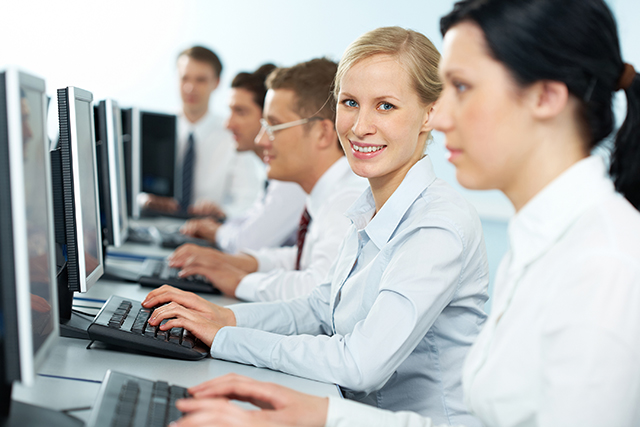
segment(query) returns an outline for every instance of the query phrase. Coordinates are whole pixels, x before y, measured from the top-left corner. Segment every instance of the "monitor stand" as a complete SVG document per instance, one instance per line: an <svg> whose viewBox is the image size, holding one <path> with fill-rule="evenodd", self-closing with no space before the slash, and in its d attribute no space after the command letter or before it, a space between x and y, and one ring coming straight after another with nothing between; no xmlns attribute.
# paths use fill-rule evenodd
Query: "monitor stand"
<svg viewBox="0 0 640 427"><path fill-rule="evenodd" d="M73 300L73 292L69 290L67 285L68 281L67 269L65 264L58 273L57 279L58 283L58 295L60 322L60 336L65 337L83 339L89 340L88 327L96 317L73 312L72 308Z"/></svg>
<svg viewBox="0 0 640 427"><path fill-rule="evenodd" d="M22 402L11 400L12 385L2 384L0 394L0 425L8 427L40 426L61 427L79 427L84 426L84 422L76 418L61 412L46 408Z"/></svg>

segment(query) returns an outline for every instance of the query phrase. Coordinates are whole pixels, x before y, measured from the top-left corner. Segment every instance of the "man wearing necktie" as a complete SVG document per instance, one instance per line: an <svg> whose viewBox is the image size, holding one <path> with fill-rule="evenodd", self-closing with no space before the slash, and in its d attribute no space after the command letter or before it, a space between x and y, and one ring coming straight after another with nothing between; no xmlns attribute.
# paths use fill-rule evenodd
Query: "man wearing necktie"
<svg viewBox="0 0 640 427"><path fill-rule="evenodd" d="M178 141L176 153L176 186L178 190L175 198L147 195L142 207L170 213L181 211L200 216L212 216L220 218L237 215L249 208L260 193L264 186L264 174L260 162L253 153L238 153L230 133L226 131L223 119L212 113L209 108L210 97L219 85L222 64L216 54L209 49L199 46L195 46L180 53L177 62L180 92L182 100L182 110L178 117Z"/></svg>
<svg viewBox="0 0 640 427"><path fill-rule="evenodd" d="M263 113L262 128L255 141L263 148L268 178L298 183L307 194L306 208L300 220L297 245L283 248L269 248L233 255L225 254L213 249L187 245L178 248L170 258L171 266L182 268L181 276L204 275L224 293L247 301L269 301L287 299L309 294L327 275L350 224L344 213L367 187L367 182L352 172L345 158L335 130L335 102L331 90L337 64L321 57L289 68L277 68L267 79L268 90Z"/></svg>

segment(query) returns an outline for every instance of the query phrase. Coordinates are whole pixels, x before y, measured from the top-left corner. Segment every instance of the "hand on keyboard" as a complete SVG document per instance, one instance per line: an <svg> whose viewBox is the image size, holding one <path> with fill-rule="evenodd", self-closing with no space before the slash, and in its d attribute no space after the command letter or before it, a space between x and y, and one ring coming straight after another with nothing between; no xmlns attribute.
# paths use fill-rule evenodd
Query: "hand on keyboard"
<svg viewBox="0 0 640 427"><path fill-rule="evenodd" d="M225 420L229 425L273 426L288 425L324 426L328 408L328 399L304 394L276 384L257 381L250 378L234 374L228 374L187 389L195 398L178 400L176 404L178 409L186 414L176 426L214 425L221 420ZM264 409L260 411L242 409L227 400L232 399L249 402ZM201 424L188 424L193 420L199 419Z"/></svg>
<svg viewBox="0 0 640 427"><path fill-rule="evenodd" d="M210 282L220 291L225 295L235 297L236 290L243 278L249 274L229 264L220 264L211 266L194 263L186 263L179 272L179 278L184 278L192 276L203 277Z"/></svg>
<svg viewBox="0 0 640 427"><path fill-rule="evenodd" d="M146 298L142 303L143 307L149 308L160 306L154 310L153 315L149 320L150 325L159 325L163 320L168 319L159 329L168 330L174 327L180 327L190 331L206 345L210 346L219 329L225 326L236 326L235 316L231 310L212 303L190 292L185 292L167 285L165 285L147 294Z"/></svg>
<svg viewBox="0 0 640 427"><path fill-rule="evenodd" d="M183 278L195 275L204 277L213 284L219 290L224 294L230 296L235 296L235 292L242 279L248 274L257 270L257 261L251 256L245 254L233 255L225 254L217 250L190 245L183 245L174 252L169 259L169 265L173 267L181 268L179 277Z"/></svg>
<svg viewBox="0 0 640 427"><path fill-rule="evenodd" d="M203 218L199 219L193 219L188 221L180 228L180 232L186 235L207 240L213 243L216 243L216 233L221 224L212 218Z"/></svg>
<svg viewBox="0 0 640 427"><path fill-rule="evenodd" d="M168 259L170 263L171 267L181 268L188 263L193 264L212 266L223 264L229 264L247 273L257 272L258 268L258 261L253 257L246 254L241 254L233 255L224 253L215 249L203 247L191 244L185 244L176 249Z"/></svg>

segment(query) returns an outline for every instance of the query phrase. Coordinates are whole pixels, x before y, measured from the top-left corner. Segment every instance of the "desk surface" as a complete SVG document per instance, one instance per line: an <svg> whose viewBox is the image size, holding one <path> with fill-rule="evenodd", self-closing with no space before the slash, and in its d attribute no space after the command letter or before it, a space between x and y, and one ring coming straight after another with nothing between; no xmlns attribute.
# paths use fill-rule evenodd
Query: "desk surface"
<svg viewBox="0 0 640 427"><path fill-rule="evenodd" d="M59 338L46 360L40 368L34 386L27 388L18 384L14 386L13 399L57 410L67 410L73 408L86 408L69 413L86 421L90 412L87 408L91 407L100 387L100 383L108 369L122 372L153 380L163 380L173 384L189 387L210 379L232 372L248 376L263 381L278 383L306 393L324 396L339 396L336 385L305 379L266 369L208 358L198 361L183 361L109 349L99 343L94 343L90 350L85 349L90 341L67 338ZM142 301L150 289L135 284L101 280L86 293L77 296L104 300L113 295L119 295ZM210 295L201 295L209 300L221 305L227 305L237 303L236 299ZM125 244L125 250L141 253L141 248ZM58 378L67 377L72 379Z"/></svg>

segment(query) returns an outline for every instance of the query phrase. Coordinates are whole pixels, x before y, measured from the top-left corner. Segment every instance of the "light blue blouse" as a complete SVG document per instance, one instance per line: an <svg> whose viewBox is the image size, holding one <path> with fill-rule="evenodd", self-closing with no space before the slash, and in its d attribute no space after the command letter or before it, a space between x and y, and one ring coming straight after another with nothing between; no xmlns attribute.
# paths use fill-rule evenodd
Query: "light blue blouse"
<svg viewBox="0 0 640 427"><path fill-rule="evenodd" d="M425 157L411 169L399 187L374 217L375 206L371 190L367 189L346 214L353 223L325 283L319 285L310 296L282 302L243 304L232 306L238 326L221 328L212 345L211 353L213 357L274 369L300 376L340 384L346 397L389 410L409 410L430 416L435 422L473 426L479 425L463 404L461 382L462 364L486 317L483 307L487 298L488 266L480 221L473 207L446 183L436 178L429 158Z"/></svg>

